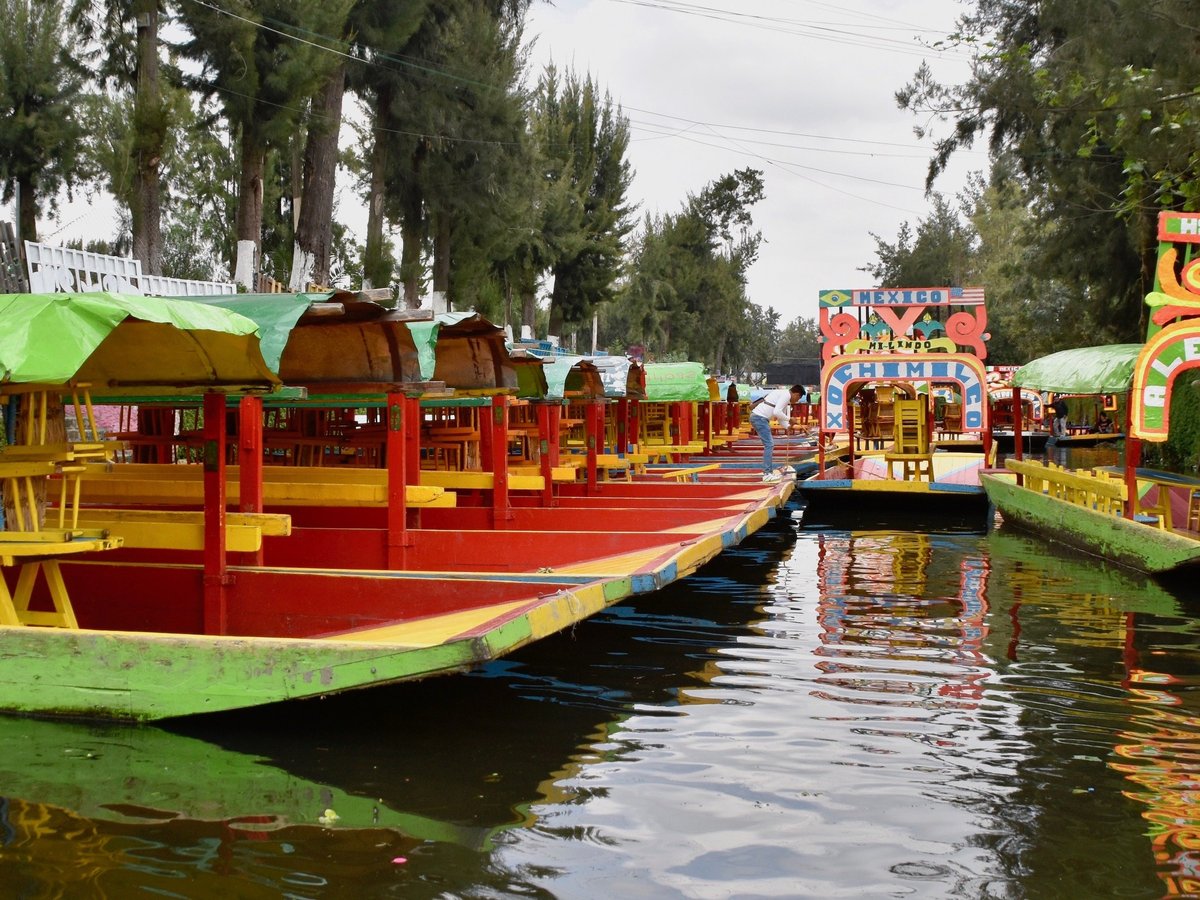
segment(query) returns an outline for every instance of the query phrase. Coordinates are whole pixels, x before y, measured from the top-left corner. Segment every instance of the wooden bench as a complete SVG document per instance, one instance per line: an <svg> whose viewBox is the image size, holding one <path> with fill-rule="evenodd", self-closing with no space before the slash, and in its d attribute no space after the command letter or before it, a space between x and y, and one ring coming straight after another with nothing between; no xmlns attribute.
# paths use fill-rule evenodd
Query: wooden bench
<svg viewBox="0 0 1200 900"><path fill-rule="evenodd" d="M112 466L89 465L83 476L86 502L107 506L141 505L146 506L200 505L203 501L202 467L178 465L121 464ZM267 505L387 507L387 474L385 470L288 467L264 467L263 500ZM456 505L455 495L434 484L406 485L406 504L411 507L451 507ZM241 498L237 467L230 467L226 488L226 503L235 503Z"/></svg>
<svg viewBox="0 0 1200 900"><path fill-rule="evenodd" d="M1123 515L1127 498L1126 485L1121 478L1102 473L1096 474L1078 472L1038 463L1006 459L1005 468L1023 477L1026 488L1077 505L1108 514ZM1134 519L1145 524L1161 525L1161 517L1137 515Z"/></svg>
<svg viewBox="0 0 1200 900"><path fill-rule="evenodd" d="M449 490L492 490L494 486L494 476L493 472L468 471L422 470L420 474L421 486L432 486ZM508 490L542 491L546 483L541 475L522 475L510 473L508 477Z"/></svg>
<svg viewBox="0 0 1200 900"><path fill-rule="evenodd" d="M0 626L38 626L77 629L78 625L60 569L57 557L79 553L109 550L121 546L121 538L109 535L74 534L66 540L57 540L61 536L46 532L4 532L6 539L0 542L0 566L19 568L15 590L11 593L4 578L0 578ZM28 609L39 574L44 577L52 606L52 610L44 611Z"/></svg>
<svg viewBox="0 0 1200 900"><path fill-rule="evenodd" d="M901 471L900 478L905 481L914 480L924 480L932 482L934 478L932 462L932 453L901 453L885 452L883 456L886 465L887 479L895 479L893 464L897 463L901 464Z"/></svg>
<svg viewBox="0 0 1200 900"><path fill-rule="evenodd" d="M198 511L84 508L79 513L80 526L101 530L119 539L124 547L144 549L202 550L205 544L204 512ZM282 514L227 512L226 517L226 550L233 552L254 552L262 548L262 536L286 536L291 534L291 516Z"/></svg>
<svg viewBox="0 0 1200 900"><path fill-rule="evenodd" d="M704 472L712 471L720 468L720 463L712 463L704 465L680 469L670 470L658 473L661 478L666 479L673 479L677 482L692 481L698 481L698 475Z"/></svg>

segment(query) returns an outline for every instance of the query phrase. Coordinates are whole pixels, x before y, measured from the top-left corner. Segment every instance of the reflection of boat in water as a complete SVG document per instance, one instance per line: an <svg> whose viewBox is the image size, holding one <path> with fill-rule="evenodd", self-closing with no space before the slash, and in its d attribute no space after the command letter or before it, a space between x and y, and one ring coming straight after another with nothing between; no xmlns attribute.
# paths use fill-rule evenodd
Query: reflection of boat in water
<svg viewBox="0 0 1200 900"><path fill-rule="evenodd" d="M480 848L487 838L487 829L464 826L383 801L360 785L358 791L299 776L257 755L228 750L207 741L151 727L103 726L0 716L0 772L10 804L15 798L69 811L77 817L127 824L159 824L175 820L219 823L247 832L268 832L296 826L393 830L417 841L436 840ZM333 810L337 816L325 817L325 810Z"/></svg>
<svg viewBox="0 0 1200 900"><path fill-rule="evenodd" d="M879 653L902 660L912 654L922 657L925 678L897 678L886 687L876 684L870 689L919 694L929 702L974 704L982 698L982 686L993 672L982 650L987 634L989 559L978 546L979 537L936 535L917 532L831 531L819 534L818 572L822 645L816 654L831 660L821 663L823 691L837 693L861 690L865 685L844 677L846 659Z"/></svg>
<svg viewBox="0 0 1200 900"><path fill-rule="evenodd" d="M1195 777L1197 756L1200 751L1200 714L1186 686L1191 680L1195 629L1188 623L1194 613L1174 593L1119 566L1099 563L1087 556L1049 550L1034 537L1001 530L988 535L994 558L1007 561L997 580L1012 590L1015 631L1009 655L1015 660L1025 658L1018 639L1021 624L1037 630L1036 617L1045 616L1067 628L1056 640L1079 647L1081 653L1107 653L1122 675L1128 724L1116 732L1112 752L1105 760L1106 767L1127 778L1124 796L1144 805L1145 834L1130 834L1131 845L1137 846L1149 836L1157 874L1167 886L1164 896L1194 896L1200 884L1194 879ZM1166 643L1180 642L1181 654L1165 652L1161 635L1180 632ZM1037 646L1037 633L1025 641ZM1152 640L1154 651L1144 652Z"/></svg>

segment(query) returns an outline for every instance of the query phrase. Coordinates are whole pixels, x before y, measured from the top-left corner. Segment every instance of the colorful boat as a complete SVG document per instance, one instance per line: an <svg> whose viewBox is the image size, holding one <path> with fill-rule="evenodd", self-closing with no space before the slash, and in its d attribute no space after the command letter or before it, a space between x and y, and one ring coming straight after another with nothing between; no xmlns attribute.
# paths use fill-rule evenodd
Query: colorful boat
<svg viewBox="0 0 1200 900"><path fill-rule="evenodd" d="M75 421L93 423L93 401L139 407L138 427L117 440L49 441L39 424L4 459L12 466L43 465L6 473L8 494L29 479L48 487L67 486L47 515L70 517L51 534L36 518L3 544L6 569L35 554L45 584L23 574L13 579L0 670L4 711L142 721L236 708L460 671L573 624L610 604L685 576L768 521L792 490L790 481L779 485L651 483L613 489L588 481L560 495L551 476L510 474L508 414L517 387L499 329L473 316L411 329L411 314L386 310L348 295L240 297L205 306L174 300L169 308L218 325L216 343L239 342L231 362L209 350L170 318L158 328L184 332L172 343L146 330L149 300L100 295L55 295L48 305L63 312L62 336L88 333L95 340L82 364L45 370L42 361L61 362L61 345L40 346L31 330L7 329L1 349L18 349L37 366L11 369L2 392L35 412L91 382ZM111 327L95 334L78 326L78 311L107 303ZM558 447L560 403L546 403L535 412ZM590 410L588 432L602 419L602 398ZM166 462L120 462L136 452ZM177 355L195 363L187 370L167 366ZM2 298L14 310L30 297ZM550 452L538 464L552 475Z"/></svg>
<svg viewBox="0 0 1200 900"><path fill-rule="evenodd" d="M1200 332L1200 272L1195 254L1200 214L1164 212L1159 217L1159 256L1155 288L1146 299L1153 312L1146 344L1066 351L1020 369L1013 381L1019 385L1044 385L1059 392L1127 396L1125 455L1123 466L1075 470L1013 458L1006 461L1007 474L985 474L983 485L1004 521L1139 571L1161 576L1195 570L1200 561L1200 479L1140 467L1142 440L1165 441L1168 435L1170 400L1179 373L1200 365L1194 349ZM1074 361L1074 368L1064 373L1060 364Z"/></svg>
<svg viewBox="0 0 1200 900"><path fill-rule="evenodd" d="M1141 344L1117 344L1077 348L1057 352L1032 361L1019 369L1010 390L1044 394L1054 402L1064 402L1067 408L1066 433L1049 436L1044 445L1057 448L1087 447L1124 441L1125 435L1120 426L1125 417L1125 405L1132 377L1133 363L1141 349ZM1106 431L1101 424L1107 414L1112 427ZM1022 428L1022 443L1028 450L1028 443ZM1047 411L1042 420L1049 420L1050 415Z"/></svg>
<svg viewBox="0 0 1200 900"><path fill-rule="evenodd" d="M984 360L986 319L982 290L949 288L823 291L820 300L823 347L821 431L826 438L842 434L854 439L846 461L827 465L823 452L818 451L820 471L797 486L805 504L805 525L847 524L860 526L915 517L973 522L983 528L988 502L977 477L991 450ZM950 385L962 404L955 412L958 433L978 433L984 442L982 452L948 452L937 447L933 397L939 386ZM874 424L856 428L856 410Z"/></svg>
<svg viewBox="0 0 1200 900"><path fill-rule="evenodd" d="M989 400L991 407L992 438L999 454L1010 453L1014 450L1017 434L1019 434L1024 452L1031 453L1043 450L1051 436L1045 425L1044 403L1042 393L1031 388L1015 388L1010 384L992 384L989 389ZM1021 409L1019 426L1013 411L1017 408Z"/></svg>

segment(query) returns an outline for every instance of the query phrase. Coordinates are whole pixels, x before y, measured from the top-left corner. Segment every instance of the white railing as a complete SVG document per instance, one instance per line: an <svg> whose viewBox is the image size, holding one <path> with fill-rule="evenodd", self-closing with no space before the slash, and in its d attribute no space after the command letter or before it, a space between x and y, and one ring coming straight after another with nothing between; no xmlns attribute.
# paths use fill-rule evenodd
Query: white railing
<svg viewBox="0 0 1200 900"><path fill-rule="evenodd" d="M232 294L237 292L236 285L230 282L212 282L142 274L140 260L24 241L30 291L34 293L103 291L160 296L194 296Z"/></svg>

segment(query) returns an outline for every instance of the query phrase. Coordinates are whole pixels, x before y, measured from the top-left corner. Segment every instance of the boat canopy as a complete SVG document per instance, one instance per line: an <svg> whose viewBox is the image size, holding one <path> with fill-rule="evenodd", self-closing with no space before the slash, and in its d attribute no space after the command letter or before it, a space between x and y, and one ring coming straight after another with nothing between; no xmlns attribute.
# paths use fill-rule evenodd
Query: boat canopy
<svg viewBox="0 0 1200 900"><path fill-rule="evenodd" d="M592 359L581 357L557 357L553 360L545 359L543 370L546 374L547 384L547 399L561 400L569 396L575 398L603 398L606 392L602 374L597 368Z"/></svg>
<svg viewBox="0 0 1200 900"><path fill-rule="evenodd" d="M199 298L205 303L237 312L258 323L266 361L286 384L318 388L324 385L379 385L423 382L422 369L416 342L410 328L416 316L429 321L432 317L428 311L390 309L349 291L312 293L245 294Z"/></svg>
<svg viewBox="0 0 1200 900"><path fill-rule="evenodd" d="M640 364L623 356L556 356L544 358L544 367L548 389L547 397L562 398L566 392L582 390L582 386L573 384L575 367L581 362L588 362L597 371L602 387L602 396L615 399L626 398L645 399L645 370Z"/></svg>
<svg viewBox="0 0 1200 900"><path fill-rule="evenodd" d="M549 388L544 368L544 359L523 348L508 348L509 359L516 371L518 386L517 397L538 400L547 398Z"/></svg>
<svg viewBox="0 0 1200 900"><path fill-rule="evenodd" d="M89 383L94 398L115 390L127 395L169 386L174 391L197 394L210 390L275 390L282 384L263 356L257 323L241 314L185 299L91 292L0 295L0 318L5 323L0 335L0 367L3 383L54 384Z"/></svg>
<svg viewBox="0 0 1200 900"><path fill-rule="evenodd" d="M418 352L421 376L426 380L436 380L455 390L481 390L518 391L518 375L509 357L503 329L473 311L438 314L428 321L408 322Z"/></svg>
<svg viewBox="0 0 1200 900"><path fill-rule="evenodd" d="M1018 369L1013 378L1013 385L1060 394L1104 394L1128 392L1131 386L1135 362L1142 348L1142 344L1117 344L1079 348L1061 351L1034 360Z"/></svg>
<svg viewBox="0 0 1200 900"><path fill-rule="evenodd" d="M708 378L702 364L693 362L681 363L648 363L645 367L646 389L646 400L650 402L677 402L682 401L705 402L715 398L711 396L715 391L715 382Z"/></svg>

